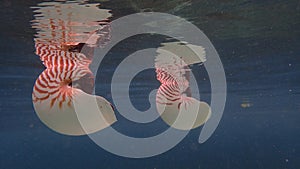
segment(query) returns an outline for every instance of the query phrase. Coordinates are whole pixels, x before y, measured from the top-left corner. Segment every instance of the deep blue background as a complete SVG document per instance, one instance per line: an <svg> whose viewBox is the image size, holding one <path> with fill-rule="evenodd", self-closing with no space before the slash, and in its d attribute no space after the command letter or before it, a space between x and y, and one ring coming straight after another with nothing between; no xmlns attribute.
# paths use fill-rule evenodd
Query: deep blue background
<svg viewBox="0 0 300 169"><path fill-rule="evenodd" d="M0 169L41 169L117 169L121 168L136 169L250 169L258 168L267 169L300 169L300 163L300 65L300 8L297 1L209 1L169 1L160 6L158 1L132 4L131 1L110 1L103 3L103 7L111 9L115 18L138 11L144 4L148 8L152 2L154 11L167 12L182 16L195 23L209 37L219 54L223 63L226 74L228 87L228 94L226 106L222 119L217 129L211 138L203 144L198 144L197 139L202 128L194 129L181 143L171 150L161 155L145 159L130 159L116 156L105 151L92 142L87 136L73 137L62 135L52 131L39 120L34 111L31 99L32 88L37 77L44 69L38 57L34 54L33 31L29 25L34 16L29 6L35 6L38 1L22 1L1 1L0 54ZM106 58L107 66L102 68L101 73L96 77L97 93L109 98L109 81L116 65L133 47L124 48L116 47ZM149 70L140 74L132 83L131 98L136 107L140 109L147 109L148 92L138 92L142 89L149 89L158 85L153 71ZM153 124L139 128L124 119L116 126L120 131L143 136L143 129L149 132L146 136L164 131L164 126L157 127ZM203 97L209 100L209 84L201 80ZM240 106L245 101L251 102L252 106L247 108ZM147 46L147 41L137 41L141 48ZM210 9L202 13L197 10ZM150 82L145 83L145 76ZM205 73L198 75L205 77ZM185 4L191 2L190 6Z"/></svg>

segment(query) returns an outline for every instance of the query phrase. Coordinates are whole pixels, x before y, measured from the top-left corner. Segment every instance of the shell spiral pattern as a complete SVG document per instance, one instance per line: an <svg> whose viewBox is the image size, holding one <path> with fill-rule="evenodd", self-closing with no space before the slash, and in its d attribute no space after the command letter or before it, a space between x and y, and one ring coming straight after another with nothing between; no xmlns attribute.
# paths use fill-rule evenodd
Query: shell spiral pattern
<svg viewBox="0 0 300 169"><path fill-rule="evenodd" d="M93 47L99 45L105 45L109 39L109 22L105 17L101 22L82 20L78 20L79 17L95 19L87 16L80 16L84 14L90 14L84 12L80 14L72 11L78 8L82 10L95 12L95 9L99 15L94 17L97 18L110 15L107 10L102 11L95 5L87 6L77 3L62 3L54 2L52 3L41 3L36 11L37 15L34 21L33 27L37 29L37 35L35 42L36 53L40 58L46 68L39 76L36 81L33 89L32 98L35 110L40 119L50 128L57 132L68 135L82 135L92 133L100 130L110 125L116 121L113 109L110 103L102 97L91 95L93 90L94 78L89 66L92 60L93 52ZM84 130L81 126L82 124L78 120L76 113L81 113L86 114L87 119ZM85 50L87 54L80 53L84 44L87 46ZM81 107L79 112L75 112L74 104ZM92 100L96 100L98 106L91 106ZM76 19L72 17L77 15ZM98 120L97 124L94 120ZM90 32L85 31L90 30Z"/></svg>
<svg viewBox="0 0 300 169"><path fill-rule="evenodd" d="M156 57L155 62L156 73L157 79L161 84L157 92L156 97L156 107L162 118L167 124L177 129L188 130L198 127L206 122L210 116L211 112L210 106L206 102L201 102L192 97L187 96L191 94L189 88L189 83L188 79L191 71L188 67L188 64L183 60L185 59L184 55L177 53L180 56L174 55L166 55L161 53ZM176 46L177 49L179 45L175 43L165 43L162 49L167 48L175 53L173 48L169 48L172 46Z"/></svg>

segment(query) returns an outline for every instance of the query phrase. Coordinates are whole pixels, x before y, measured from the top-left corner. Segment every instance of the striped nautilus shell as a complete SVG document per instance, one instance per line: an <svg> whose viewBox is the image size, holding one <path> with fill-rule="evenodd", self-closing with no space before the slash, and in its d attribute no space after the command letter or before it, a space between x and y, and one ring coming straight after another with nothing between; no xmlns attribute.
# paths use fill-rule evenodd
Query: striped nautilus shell
<svg viewBox="0 0 300 169"><path fill-rule="evenodd" d="M206 122L209 118L211 114L211 109L209 105L194 98L188 95L191 95L189 87L189 74L190 70L187 66L191 64L200 63L205 61L205 52L203 47L190 45L188 46L194 50L193 52L185 45L180 44L177 42L164 43L157 51L158 55L156 57L155 62L155 66L157 79L161 84L157 92L156 99L156 105L157 109L160 114L162 119L169 125L177 129L185 130L189 130L198 127ZM196 56L194 52L197 52L201 57ZM171 52L166 53L162 50L169 51Z"/></svg>
<svg viewBox="0 0 300 169"><path fill-rule="evenodd" d="M103 97L92 95L94 80L93 74L89 69L89 65L92 60L93 47L105 44L109 39L109 23L107 19L110 15L109 11L99 9L97 4L87 5L72 1L63 3L59 2L52 2L42 3L35 7L35 19L32 26L38 31L35 40L36 53L40 58L46 68L39 76L36 81L33 90L32 97L34 108L39 118L43 122L50 128L57 132L68 135L82 135L92 133L103 129L116 121L114 111L110 103ZM77 114L84 114L84 124L78 120ZM80 52L85 44L87 50L86 54ZM74 110L76 105L77 111ZM97 104L92 104L96 101ZM83 130L82 125L85 126Z"/></svg>

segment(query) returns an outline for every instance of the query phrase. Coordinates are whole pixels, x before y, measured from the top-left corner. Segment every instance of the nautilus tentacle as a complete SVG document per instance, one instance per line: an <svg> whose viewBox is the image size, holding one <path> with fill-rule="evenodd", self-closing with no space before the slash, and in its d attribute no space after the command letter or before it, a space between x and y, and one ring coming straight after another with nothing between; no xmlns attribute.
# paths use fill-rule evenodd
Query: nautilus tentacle
<svg viewBox="0 0 300 169"><path fill-rule="evenodd" d="M157 77L161 84L157 92L156 99L156 103L157 109L160 114L162 119L169 125L177 129L186 130L198 127L206 122L209 118L211 114L211 110L209 105L194 98L187 96L188 92L189 82L186 78L189 71L188 64L200 63L205 61L204 53L205 55L204 48L193 46L193 48L198 51L194 52L200 52L200 58L188 50L187 46L179 46L177 42L163 44L164 46L157 50L158 54L155 61L155 65ZM173 52L168 54L160 51L163 50L167 50ZM190 54L190 57L187 57L187 54Z"/></svg>
<svg viewBox="0 0 300 169"><path fill-rule="evenodd" d="M96 4L87 6L76 2L64 3L52 2L39 4L36 11L37 14L33 26L38 31L35 40L36 53L40 58L46 68L40 75L36 81L33 90L32 97L35 110L39 118L50 128L57 132L68 135L82 135L92 133L100 130L114 123L116 119L113 108L107 100L99 96L91 95L94 82L94 77L89 69L89 65L92 60L93 52L92 47L99 45L103 45L109 39L108 24L104 19L110 16L107 10L101 11ZM80 53L84 44L89 50L88 54ZM79 121L77 116L84 117ZM98 28L100 33L94 33Z"/></svg>

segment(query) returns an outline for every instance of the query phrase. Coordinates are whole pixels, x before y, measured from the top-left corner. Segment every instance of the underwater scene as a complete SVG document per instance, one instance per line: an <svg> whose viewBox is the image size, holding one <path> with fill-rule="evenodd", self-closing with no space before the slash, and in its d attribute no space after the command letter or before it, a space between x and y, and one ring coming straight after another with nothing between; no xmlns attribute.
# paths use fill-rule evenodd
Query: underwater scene
<svg viewBox="0 0 300 169"><path fill-rule="evenodd" d="M0 169L209 169L300 169L300 4L299 0L164 0L58 0L54 1L32 0L1 0L0 53Z"/></svg>

